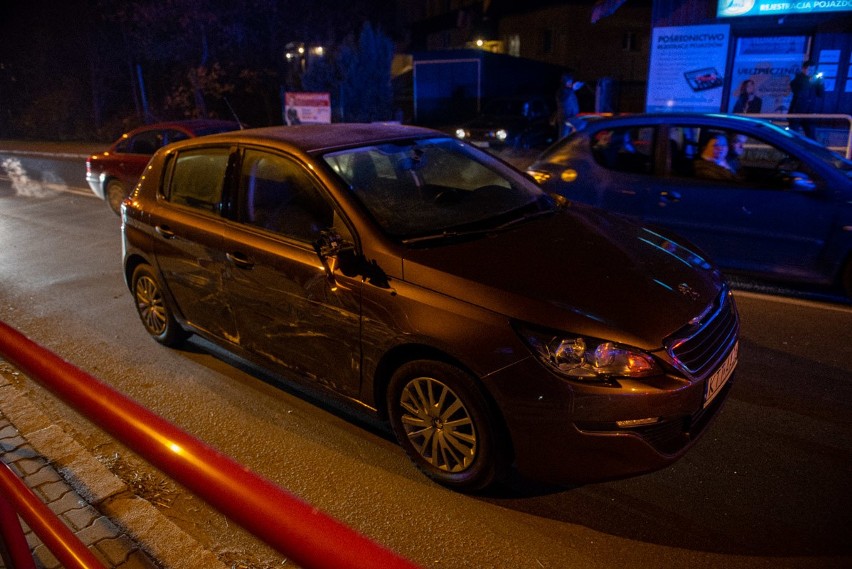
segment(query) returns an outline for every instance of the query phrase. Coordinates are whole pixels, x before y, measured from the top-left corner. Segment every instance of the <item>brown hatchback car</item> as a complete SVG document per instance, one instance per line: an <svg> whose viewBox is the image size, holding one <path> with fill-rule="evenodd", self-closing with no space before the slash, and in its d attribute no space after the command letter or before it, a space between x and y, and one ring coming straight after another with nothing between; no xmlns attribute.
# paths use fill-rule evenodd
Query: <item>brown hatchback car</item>
<svg viewBox="0 0 852 569"><path fill-rule="evenodd" d="M478 490L496 483L513 468L530 479L560 484L627 476L661 468L682 456L716 415L727 394L737 359L739 321L733 298L720 272L692 247L662 233L594 209L550 197L523 174L486 153L436 131L400 125L316 125L246 130L184 141L162 149L153 157L133 194L122 204L124 275L145 328L159 342L172 346L194 332L290 381L307 381L386 419L413 462L432 479L455 489Z"/></svg>
<svg viewBox="0 0 852 569"><path fill-rule="evenodd" d="M116 214L120 214L120 206L138 180L149 160L156 150L167 144L189 138L240 129L241 125L233 121L206 119L195 119L160 123L143 126L124 134L105 151L89 156L86 165L86 180L95 195L106 201Z"/></svg>

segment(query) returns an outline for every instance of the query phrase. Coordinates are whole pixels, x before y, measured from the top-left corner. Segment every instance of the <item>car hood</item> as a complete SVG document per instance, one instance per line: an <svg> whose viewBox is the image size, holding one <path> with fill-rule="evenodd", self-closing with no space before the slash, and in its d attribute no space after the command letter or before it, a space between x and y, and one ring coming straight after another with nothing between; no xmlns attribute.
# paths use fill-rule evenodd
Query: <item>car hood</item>
<svg viewBox="0 0 852 569"><path fill-rule="evenodd" d="M664 339L704 312L708 305L717 299L724 286L723 276L694 247L683 245L659 231L637 225L623 218L586 206L572 205L564 210L479 239L421 250L411 249L403 262L404 280L529 324L621 342L647 350L659 349Z"/></svg>

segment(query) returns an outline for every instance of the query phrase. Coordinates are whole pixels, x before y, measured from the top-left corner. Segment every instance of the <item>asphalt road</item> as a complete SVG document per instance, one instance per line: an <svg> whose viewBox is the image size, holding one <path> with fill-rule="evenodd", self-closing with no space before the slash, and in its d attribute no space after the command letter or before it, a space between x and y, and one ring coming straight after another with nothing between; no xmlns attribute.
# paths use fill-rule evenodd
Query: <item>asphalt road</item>
<svg viewBox="0 0 852 569"><path fill-rule="evenodd" d="M681 461L662 471L631 479L569 488L538 487L516 481L503 493L486 496L463 496L432 484L415 470L387 431L361 417L346 413L316 394L296 391L198 341L176 351L158 345L145 335L120 274L119 222L104 203L87 193L79 158L51 164L18 158L32 183L24 193L0 168L0 319L215 447L367 535L425 567L582 568L642 567L669 568L850 567L852 562L852 309L848 304L738 291L735 295L742 315L740 362L729 402L703 439ZM272 567L281 559L134 458L131 454L33 386L28 391L64 429L126 476L149 481L139 490L215 552L251 567ZM10 157L0 149L0 164Z"/></svg>

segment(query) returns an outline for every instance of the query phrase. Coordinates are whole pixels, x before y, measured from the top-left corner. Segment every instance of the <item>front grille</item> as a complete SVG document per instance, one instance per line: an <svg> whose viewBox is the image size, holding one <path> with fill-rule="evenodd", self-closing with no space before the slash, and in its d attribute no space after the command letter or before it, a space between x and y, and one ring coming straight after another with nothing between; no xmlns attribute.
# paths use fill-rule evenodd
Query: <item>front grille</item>
<svg viewBox="0 0 852 569"><path fill-rule="evenodd" d="M667 351L678 368L693 378L700 378L716 368L737 340L739 324L737 313L733 299L726 288L706 313L698 321L687 326L665 341Z"/></svg>

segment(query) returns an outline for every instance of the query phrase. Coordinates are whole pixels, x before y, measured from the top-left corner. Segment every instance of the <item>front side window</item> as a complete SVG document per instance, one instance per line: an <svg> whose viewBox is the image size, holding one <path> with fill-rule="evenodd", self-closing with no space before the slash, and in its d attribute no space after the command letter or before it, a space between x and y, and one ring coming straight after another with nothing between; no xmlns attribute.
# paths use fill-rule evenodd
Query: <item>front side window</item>
<svg viewBox="0 0 852 569"><path fill-rule="evenodd" d="M225 148L208 148L204 149L196 149L180 152L174 160L168 191L166 197L172 203L210 212L218 213L221 209L222 194L229 156L229 150Z"/></svg>
<svg viewBox="0 0 852 569"><path fill-rule="evenodd" d="M168 129L164 131L162 143L164 145L169 144L190 138L186 133L180 130L174 129Z"/></svg>
<svg viewBox="0 0 852 569"><path fill-rule="evenodd" d="M762 188L784 188L790 173L802 173L813 177L813 173L801 160L773 144L740 131L715 127L678 125L670 129L670 147L672 154L672 170L676 175L727 182L735 185Z"/></svg>
<svg viewBox="0 0 852 569"><path fill-rule="evenodd" d="M242 200L240 211L240 221L302 241L313 242L320 236L320 232L333 226L334 208L317 187L310 175L296 162L282 156L255 150L247 150L244 155L240 175L240 193Z"/></svg>

